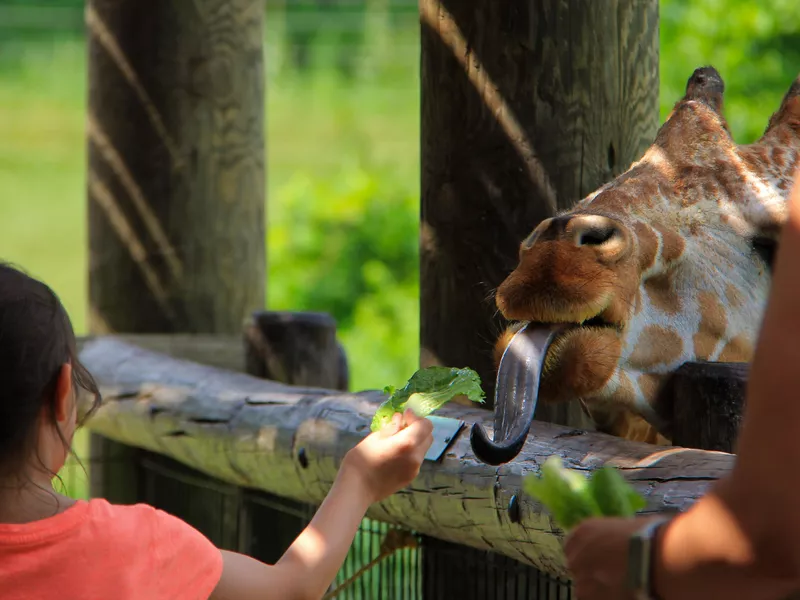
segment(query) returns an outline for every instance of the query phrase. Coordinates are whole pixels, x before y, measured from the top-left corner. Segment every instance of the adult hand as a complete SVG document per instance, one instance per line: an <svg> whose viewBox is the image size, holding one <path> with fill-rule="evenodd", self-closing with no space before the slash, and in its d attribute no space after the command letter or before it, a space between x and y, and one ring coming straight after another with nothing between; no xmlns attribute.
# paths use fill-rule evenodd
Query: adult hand
<svg viewBox="0 0 800 600"><path fill-rule="evenodd" d="M565 546L568 567L573 578L576 597L582 600L634 600L633 594L628 590L626 585L629 545L631 536L650 520L658 517L649 515L632 518L598 518L588 519L577 526L567 538Z"/></svg>

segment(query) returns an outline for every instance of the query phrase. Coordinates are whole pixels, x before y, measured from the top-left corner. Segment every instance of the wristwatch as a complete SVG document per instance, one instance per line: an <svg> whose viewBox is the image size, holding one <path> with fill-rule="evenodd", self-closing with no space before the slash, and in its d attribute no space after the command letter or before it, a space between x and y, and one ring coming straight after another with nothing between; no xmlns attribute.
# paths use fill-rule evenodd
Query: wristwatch
<svg viewBox="0 0 800 600"><path fill-rule="evenodd" d="M636 600L656 600L652 587L653 543L657 529L669 521L671 517L664 516L649 521L632 535L629 543L627 580L629 589L633 591Z"/></svg>

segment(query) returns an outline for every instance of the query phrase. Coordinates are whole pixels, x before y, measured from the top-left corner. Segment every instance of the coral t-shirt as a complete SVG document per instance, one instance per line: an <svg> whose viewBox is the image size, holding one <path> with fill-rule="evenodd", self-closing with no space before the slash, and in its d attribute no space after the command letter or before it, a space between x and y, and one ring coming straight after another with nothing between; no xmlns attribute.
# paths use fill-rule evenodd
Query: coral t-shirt
<svg viewBox="0 0 800 600"><path fill-rule="evenodd" d="M0 600L206 600L217 585L222 571L222 554L206 537L183 521L164 512L143 504L128 506L113 505L102 499L78 502L63 512L39 521L23 524L0 524Z"/></svg>

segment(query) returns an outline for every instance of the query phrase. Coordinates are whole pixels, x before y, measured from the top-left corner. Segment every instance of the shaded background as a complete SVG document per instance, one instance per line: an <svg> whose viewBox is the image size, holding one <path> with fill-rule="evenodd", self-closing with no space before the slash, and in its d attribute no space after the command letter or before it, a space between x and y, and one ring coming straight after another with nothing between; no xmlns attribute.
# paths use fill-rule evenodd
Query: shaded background
<svg viewBox="0 0 800 600"><path fill-rule="evenodd" d="M418 364L419 76L419 25L416 1L405 0L267 0L267 18L267 144L268 308L329 311L336 319L350 359L353 390L403 384ZM0 258L17 263L52 286L64 301L79 334L85 333L87 294L85 151L86 56L82 0L0 0ZM759 5L749 0L661 0L661 119L683 92L686 80L696 66L713 63L727 81L726 112L735 137L741 143L756 139L800 68L800 15L794 0L774 0Z"/></svg>

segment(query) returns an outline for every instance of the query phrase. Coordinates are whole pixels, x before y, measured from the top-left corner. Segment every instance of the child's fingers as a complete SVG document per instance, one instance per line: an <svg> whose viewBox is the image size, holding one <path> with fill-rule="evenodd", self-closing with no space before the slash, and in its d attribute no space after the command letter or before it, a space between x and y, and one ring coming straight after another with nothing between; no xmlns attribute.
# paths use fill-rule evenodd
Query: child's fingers
<svg viewBox="0 0 800 600"><path fill-rule="evenodd" d="M401 413L394 413L390 422L383 427L379 431L382 437L389 437L394 435L402 429L403 425L403 419Z"/></svg>
<svg viewBox="0 0 800 600"><path fill-rule="evenodd" d="M414 422L408 425L400 431L394 437L401 443L407 443L414 448L423 448L426 452L432 443L433 439L432 435L433 425L428 419L416 417Z"/></svg>
<svg viewBox="0 0 800 600"><path fill-rule="evenodd" d="M403 414L403 420L404 426L408 426L425 418L418 416L411 408L406 408Z"/></svg>

